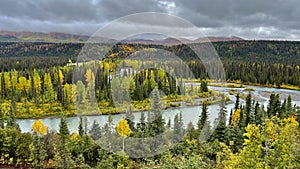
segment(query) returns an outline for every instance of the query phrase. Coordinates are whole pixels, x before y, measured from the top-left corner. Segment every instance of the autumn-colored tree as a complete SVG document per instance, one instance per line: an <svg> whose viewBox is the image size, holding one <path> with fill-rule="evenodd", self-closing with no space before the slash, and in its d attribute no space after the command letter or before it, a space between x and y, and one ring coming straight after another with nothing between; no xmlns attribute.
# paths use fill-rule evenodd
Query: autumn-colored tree
<svg viewBox="0 0 300 169"><path fill-rule="evenodd" d="M132 132L126 119L122 118L119 123L118 123L116 127L116 132L117 130L118 134L122 136L123 140L123 151L124 153L125 143L125 138L129 136Z"/></svg>
<svg viewBox="0 0 300 169"><path fill-rule="evenodd" d="M47 131L47 127L45 126L41 120L37 120L33 123L32 128L35 133L35 134L40 135L45 135Z"/></svg>
<svg viewBox="0 0 300 169"><path fill-rule="evenodd" d="M41 82L42 84L40 76L36 69L35 68L33 72L34 86L36 94L39 94L37 95L41 94L41 88L42 90Z"/></svg>
<svg viewBox="0 0 300 169"><path fill-rule="evenodd" d="M63 104L64 99L63 98L63 90L64 76L61 70L59 69L56 76L57 78L57 98L59 102Z"/></svg>
<svg viewBox="0 0 300 169"><path fill-rule="evenodd" d="M18 89L21 93L23 97L24 95L26 98L26 95L28 92L30 85L30 83L28 86L27 79L26 78L22 76L23 77L19 77L18 81L19 81L18 85Z"/></svg>
<svg viewBox="0 0 300 169"><path fill-rule="evenodd" d="M52 105L54 101L55 97L55 95L52 83L50 74L48 73L47 72L44 76L44 97L45 102L49 102L50 104L50 110L52 110Z"/></svg>
<svg viewBox="0 0 300 169"><path fill-rule="evenodd" d="M242 110L239 109L235 110L236 111L232 114L231 118L231 122L230 123L231 127L235 126L238 122L240 118L240 115L241 111Z"/></svg>

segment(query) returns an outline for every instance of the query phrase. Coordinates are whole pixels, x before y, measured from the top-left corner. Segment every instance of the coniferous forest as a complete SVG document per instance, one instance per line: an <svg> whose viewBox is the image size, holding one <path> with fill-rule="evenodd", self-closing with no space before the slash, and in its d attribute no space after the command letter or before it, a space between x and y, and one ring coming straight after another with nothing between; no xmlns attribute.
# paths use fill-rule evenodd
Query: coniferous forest
<svg viewBox="0 0 300 169"><path fill-rule="evenodd" d="M282 98L279 94L269 93L267 107L256 100L253 89L249 89L246 95L233 90L244 85L261 86L280 89L300 90L299 42L271 41L233 41L231 42L214 42L213 44L222 61L226 76L226 81L234 88L230 91L235 100L233 109L227 110L226 105L232 101L229 96L210 88L211 85L227 85L223 83L215 83L220 79L210 79L204 65L214 65L214 63L203 63L195 58L195 54L185 45L166 46L139 44L116 44L103 60L97 62L75 63L83 44L79 44L0 42L0 168L167 168L294 168L300 168L300 132L299 128L300 116L299 105L294 104L293 95ZM154 62L150 53L141 60L123 59L146 47L166 50L176 54L185 63L172 61ZM184 125L183 118L185 111L176 114L174 119L164 119L162 110L180 107L181 100L188 106L201 106L200 112L195 112L196 124L191 123ZM45 117L60 117L59 131L51 130L42 122ZM108 115L108 119L103 126L95 120L88 128L86 117L90 115ZM18 119L34 119L31 132L22 132L18 123ZM79 123L77 132L70 133L67 117L79 116ZM113 123L113 115L123 113L124 117L116 124ZM128 91L131 102L128 109L126 100L121 99ZM208 106L218 104L218 112L209 112ZM112 78L117 68L123 70L119 78ZM149 138L146 142L135 143L127 140ZM209 114L218 114L214 122L209 120ZM141 111L140 119L135 119L135 111ZM200 50L205 47L201 43L193 45ZM164 67L164 70L147 68L153 66ZM189 79L190 75L186 69L190 69L195 79ZM165 151L157 154L155 147ZM156 136L164 134L157 142ZM177 74L180 78L174 78L173 74ZM137 74L134 70L142 70ZM114 148L120 150L115 153ZM82 110L79 115L77 110ZM94 110L95 104L98 110Z"/></svg>

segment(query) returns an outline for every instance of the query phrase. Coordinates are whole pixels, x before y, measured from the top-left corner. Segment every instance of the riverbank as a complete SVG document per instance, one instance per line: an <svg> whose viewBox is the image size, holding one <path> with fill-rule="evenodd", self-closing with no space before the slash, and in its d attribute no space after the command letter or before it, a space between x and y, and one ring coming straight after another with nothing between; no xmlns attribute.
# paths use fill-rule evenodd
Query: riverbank
<svg viewBox="0 0 300 169"><path fill-rule="evenodd" d="M166 121L171 120L171 124L176 114L178 114L181 110L183 113L183 120L185 127L191 122L196 126L198 118L201 113L201 103L199 99L194 101L194 105L187 104L180 107L165 107L163 112L163 116ZM269 100L269 94L275 92L280 94L280 96L286 96L291 95L293 100L293 104L300 105L300 98L296 96L296 95L300 95L300 91L295 92L295 91L284 89L276 89L272 88L260 87L252 86L255 90L252 94L254 101L259 101L260 105L264 105L265 109L267 107ZM108 120L108 115L96 113L97 114L85 114L87 118L89 127L92 125L94 120L97 120L101 127L104 127ZM58 131L59 129L60 116L58 115L56 116L49 116L40 118L43 122L50 130L52 129ZM211 87L214 91L218 91L223 92L228 95L231 101L228 101L226 105L227 115L228 116L231 109L234 109L235 95L229 95L229 91L233 88L217 87ZM31 132L31 127L34 122L36 118L28 118L26 119L16 119L19 125L23 132ZM212 123L216 117L217 118L219 110L219 100L216 101L207 106L209 114L209 119ZM74 114L68 116L67 121L70 126L70 132L77 132L78 128L79 120L78 116ZM121 111L113 115L113 124L117 124L124 116L125 111ZM134 110L135 122L138 123L141 116L142 111ZM240 91L240 94L247 94L248 92L243 89L238 88L234 90ZM240 101L241 103L245 103L245 98L244 100L241 96ZM284 97L280 97L281 101L283 101ZM264 95L268 94L266 98ZM250 87L249 85L245 87ZM259 99L255 99L256 97Z"/></svg>
<svg viewBox="0 0 300 169"><path fill-rule="evenodd" d="M42 104L38 107L31 103L27 103L28 109L24 108L23 103L17 103L18 110L22 110L14 115L18 119L34 119L45 118L58 117L62 115L69 117L77 116L74 105L69 105L68 108L63 108L59 103L53 103L51 111L48 104ZM211 89L209 93L202 93L192 94L191 97L186 98L183 100L180 95L165 96L162 100L164 104L164 109L175 108L182 106L196 106L201 105L204 100L209 105L220 103L219 92ZM97 115L104 115L113 114L111 115L120 114L126 112L126 108L120 110L114 107L110 106L108 102L101 102L97 103L100 111L94 109L88 106L82 108L86 110L85 111L84 115L92 116ZM231 98L237 93L230 90L241 89L239 88L251 89L251 85L253 87L271 88L278 89L271 86L266 85L264 86L256 84L252 84L250 85L246 84L242 84L238 81L229 81L230 84L226 83L217 82L213 83L210 80L209 86L216 87L221 87L229 90L228 95L231 95ZM133 112L148 111L150 108L151 103L150 99L146 99L142 101L133 101L130 103L134 106ZM6 112L3 113L7 116L9 115L9 101L5 101L2 106ZM245 98L247 94L240 94L241 98ZM230 100L228 96L225 97L228 102ZM292 90L294 89L288 88L284 88L287 90ZM181 102L185 102L185 105L181 105ZM191 83L197 83L198 86L200 84L194 81Z"/></svg>
<svg viewBox="0 0 300 169"><path fill-rule="evenodd" d="M271 84L266 84L250 83L243 83L240 81L231 80L227 80L227 83L233 83L239 85L239 84L244 85L252 86L263 87L273 88L282 89L295 90L300 91L300 87L291 85L283 84L282 84L279 86L278 86L274 84L273 85Z"/></svg>
<svg viewBox="0 0 300 169"><path fill-rule="evenodd" d="M124 104L123 109L122 106L117 108L112 106L106 101L101 101L103 102L94 103L98 105L90 105L90 103L83 104L75 106L76 105L71 104L66 108L61 106L59 103L53 103L52 107L48 104L41 104L37 106L32 103L27 102L27 108L25 108L23 103L17 103L17 111L15 115L16 119L35 119L57 117L64 116L68 117L72 117L77 116L79 111L77 111L74 109L81 110L82 115L92 116L99 115L113 115L125 113L127 109L127 104ZM163 109L175 108L180 107L196 106L201 105L205 101L208 105L215 104L220 102L220 96L219 92L211 90L208 92L198 92L198 90L191 91L188 89L190 93L184 98L180 95L172 95L166 96L161 100ZM130 103L133 107L134 112L148 111L150 109L151 103L150 97L141 101L133 100ZM2 105L5 109L9 110L9 101L5 101ZM5 116L8 117L10 113L5 113ZM227 95L226 100L229 101L229 97Z"/></svg>
<svg viewBox="0 0 300 169"><path fill-rule="evenodd" d="M262 87L273 88L282 89L295 90L300 91L300 87L298 86L291 85L287 84L282 84L279 86L278 86L275 84L260 84L256 83L242 82L239 80L226 80L226 82L218 80L214 80L206 79L207 80L203 80L208 83L209 86L223 87L234 88L244 88L245 85L252 86ZM190 80L184 79L183 82L190 82L199 83L202 81L198 79L192 80ZM227 84L230 83L232 84Z"/></svg>

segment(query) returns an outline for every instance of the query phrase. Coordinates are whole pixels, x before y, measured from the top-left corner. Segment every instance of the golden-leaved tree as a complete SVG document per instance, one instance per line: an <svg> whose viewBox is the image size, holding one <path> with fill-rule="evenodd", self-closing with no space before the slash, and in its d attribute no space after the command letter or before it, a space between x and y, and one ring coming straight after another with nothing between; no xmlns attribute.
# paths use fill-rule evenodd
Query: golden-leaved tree
<svg viewBox="0 0 300 169"><path fill-rule="evenodd" d="M33 123L32 128L33 130L36 134L41 135L45 135L47 131L47 127L45 126L41 120L37 120Z"/></svg>
<svg viewBox="0 0 300 169"><path fill-rule="evenodd" d="M225 155L227 159L222 162L228 169L251 168L299 168L298 160L300 160L299 150L300 144L299 140L300 136L299 128L299 123L295 119L291 117L283 119L279 119L279 118L275 116L265 120L264 124L255 125L257 124L249 124L246 128L245 138L244 145L243 149L238 153L234 154L229 151Z"/></svg>
<svg viewBox="0 0 300 169"><path fill-rule="evenodd" d="M123 151L124 153L124 149L125 143L124 142L125 138L129 136L132 132L126 119L122 118L116 127L116 129L119 135L121 135L123 139Z"/></svg>

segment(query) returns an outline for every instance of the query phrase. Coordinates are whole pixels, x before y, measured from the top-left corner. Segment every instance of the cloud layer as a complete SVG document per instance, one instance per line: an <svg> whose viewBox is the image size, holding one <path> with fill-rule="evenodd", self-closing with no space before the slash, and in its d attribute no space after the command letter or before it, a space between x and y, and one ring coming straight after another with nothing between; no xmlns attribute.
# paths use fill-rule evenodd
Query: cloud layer
<svg viewBox="0 0 300 169"><path fill-rule="evenodd" d="M240 36L249 39L285 39L296 40L300 39L300 1L296 0L226 0L187 0L189 1L177 0L170 1L164 0L51 0L47 1L39 0L0 0L0 29L4 30L21 31L48 32L65 32L69 33L90 35L103 26L113 20L131 14L143 12L160 12L172 14L183 18L198 26L207 36Z"/></svg>

